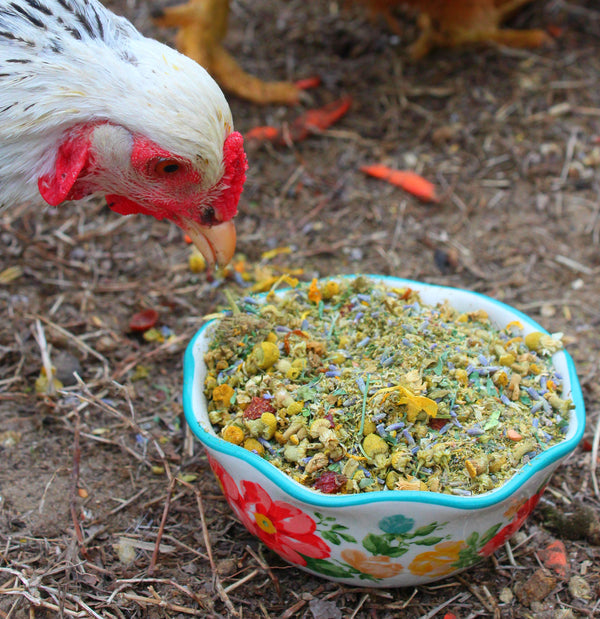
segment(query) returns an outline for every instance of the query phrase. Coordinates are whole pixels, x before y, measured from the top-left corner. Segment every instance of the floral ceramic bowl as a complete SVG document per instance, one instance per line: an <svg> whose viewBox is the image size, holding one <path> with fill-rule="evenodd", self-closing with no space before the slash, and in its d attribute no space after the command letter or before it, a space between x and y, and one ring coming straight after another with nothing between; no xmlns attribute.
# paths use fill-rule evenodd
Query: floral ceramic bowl
<svg viewBox="0 0 600 619"><path fill-rule="evenodd" d="M563 398L571 398L574 405L564 440L539 454L499 488L476 496L456 496L431 492L389 490L350 495L327 495L305 487L256 454L218 438L209 420L204 392L206 369L203 359L215 325L214 321L205 325L193 338L186 352L184 364L184 409L188 424L206 449L210 464L232 509L248 530L287 561L313 574L348 584L384 587L410 586L429 583L467 568L491 554L517 531L536 505L552 473L577 445L584 431L585 417L583 398L572 359L565 351L556 352L552 360L555 370L563 379ZM408 287L419 292L423 301L432 305L445 300L462 313L485 309L494 325L501 328L515 319L522 324L524 334L544 330L526 315L500 302L474 292L383 276L367 276L372 279L394 287Z"/></svg>

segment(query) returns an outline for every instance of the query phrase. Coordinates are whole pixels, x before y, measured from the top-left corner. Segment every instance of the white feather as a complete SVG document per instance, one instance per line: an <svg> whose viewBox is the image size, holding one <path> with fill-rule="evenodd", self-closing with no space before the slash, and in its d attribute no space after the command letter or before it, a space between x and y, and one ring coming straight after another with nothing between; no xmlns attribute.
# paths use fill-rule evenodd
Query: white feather
<svg viewBox="0 0 600 619"><path fill-rule="evenodd" d="M143 37L129 22L111 13L95 0L0 0L0 206L34 200L41 201L37 187L37 178L52 169L61 137L71 126L95 120L106 120L126 128L131 133L143 135L171 153L195 162L206 186L214 185L223 173L222 160L223 142L232 129L231 113L221 90L205 70L193 61L159 42ZM28 16L13 8L16 3Z"/></svg>

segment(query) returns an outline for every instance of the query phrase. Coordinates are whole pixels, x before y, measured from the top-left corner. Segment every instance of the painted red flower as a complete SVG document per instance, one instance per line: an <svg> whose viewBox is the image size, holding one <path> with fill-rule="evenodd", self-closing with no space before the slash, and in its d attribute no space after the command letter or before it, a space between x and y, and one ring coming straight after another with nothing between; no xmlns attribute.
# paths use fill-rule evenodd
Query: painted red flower
<svg viewBox="0 0 600 619"><path fill-rule="evenodd" d="M321 538L314 534L317 526L312 518L294 506L283 501L273 501L262 487L254 482L242 481L241 501L236 512L247 528L264 542L268 546L286 560L301 565L306 565L306 561L302 555L317 559L322 559L330 556L330 550L328 546Z"/></svg>
<svg viewBox="0 0 600 619"><path fill-rule="evenodd" d="M222 492L232 506L238 502L240 497L237 485L233 479L221 464L215 459L208 454L206 455L210 466L218 480L220 484Z"/></svg>
<svg viewBox="0 0 600 619"><path fill-rule="evenodd" d="M232 508L247 529L283 558L295 564L306 565L304 556L321 560L330 556L329 546L315 534L316 524L312 518L296 507L283 501L274 501L259 484L249 481L242 481L240 491L233 479L219 463L209 456L209 463L220 482L223 492Z"/></svg>
<svg viewBox="0 0 600 619"><path fill-rule="evenodd" d="M522 525L526 519L536 506L544 490L544 487L540 491L532 496L519 506L512 521L504 527L478 551L481 556L489 556L498 548L506 542Z"/></svg>

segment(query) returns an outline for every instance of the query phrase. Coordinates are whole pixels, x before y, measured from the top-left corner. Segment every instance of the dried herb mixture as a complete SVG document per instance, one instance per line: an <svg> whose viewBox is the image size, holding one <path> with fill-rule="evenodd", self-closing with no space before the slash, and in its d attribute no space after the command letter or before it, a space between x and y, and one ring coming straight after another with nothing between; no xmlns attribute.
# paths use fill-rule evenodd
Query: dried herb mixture
<svg viewBox="0 0 600 619"><path fill-rule="evenodd" d="M205 385L210 420L224 439L257 453L302 484L325 493L354 493L387 489L424 490L461 495L478 494L500 486L535 455L564 439L572 402L561 398L561 380L550 363L552 354L563 347L559 338L538 332L523 336L520 323L514 322L499 330L493 326L484 310L461 314L445 302L434 307L424 304L415 290L396 289L363 277L351 279L316 281L267 298L244 297L218 324L205 359L208 370Z"/></svg>

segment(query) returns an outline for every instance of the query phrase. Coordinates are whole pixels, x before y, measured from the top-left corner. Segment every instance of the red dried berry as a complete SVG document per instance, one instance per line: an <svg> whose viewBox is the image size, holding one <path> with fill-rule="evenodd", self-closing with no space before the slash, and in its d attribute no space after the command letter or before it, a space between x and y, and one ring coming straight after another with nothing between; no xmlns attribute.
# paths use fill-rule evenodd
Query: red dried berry
<svg viewBox="0 0 600 619"><path fill-rule="evenodd" d="M593 447L592 442L587 439L583 439L582 443L581 441L581 446L584 452L588 452L592 451Z"/></svg>
<svg viewBox="0 0 600 619"><path fill-rule="evenodd" d="M156 310L149 308L133 315L130 320L129 325L130 330L136 332L144 332L155 326L159 316Z"/></svg>
<svg viewBox="0 0 600 619"><path fill-rule="evenodd" d="M323 493L330 494L338 493L341 488L345 486L347 479L345 475L331 471L324 471L315 482L313 487Z"/></svg>
<svg viewBox="0 0 600 619"><path fill-rule="evenodd" d="M440 418L430 418L428 422L429 427L433 429L434 430L439 430L442 428L448 423L448 419Z"/></svg>
<svg viewBox="0 0 600 619"><path fill-rule="evenodd" d="M335 424L332 413L330 412L325 415L325 420L326 418L329 422L330 426L328 427L333 428L335 427Z"/></svg>
<svg viewBox="0 0 600 619"><path fill-rule="evenodd" d="M267 412L271 413L275 413L275 409L268 400L260 397L254 396L244 411L243 416L246 419L256 419L260 418L262 414Z"/></svg>

